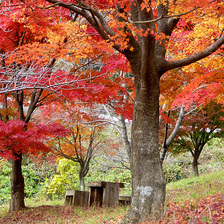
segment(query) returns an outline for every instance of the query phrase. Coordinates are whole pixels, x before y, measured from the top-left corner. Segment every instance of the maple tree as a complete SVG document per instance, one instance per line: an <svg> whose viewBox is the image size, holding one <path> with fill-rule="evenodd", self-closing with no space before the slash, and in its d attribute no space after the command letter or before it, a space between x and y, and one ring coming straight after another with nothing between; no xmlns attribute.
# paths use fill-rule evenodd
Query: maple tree
<svg viewBox="0 0 224 224"><path fill-rule="evenodd" d="M175 154L188 151L190 152L193 158L192 165L194 176L199 176L198 165L198 161L201 154L203 150L205 145L213 138L219 137L223 136L224 118L223 105L218 104L212 100L209 104L195 111L190 115L184 118L181 129L178 134L176 139L174 140L172 152Z"/></svg>
<svg viewBox="0 0 224 224"><path fill-rule="evenodd" d="M79 178L80 186L81 190L85 191L85 185L84 178L89 173L90 163L99 146L101 142L99 138L100 133L103 128L100 124L105 120L99 119L98 112L96 108L97 107L93 102L83 104L81 101L80 105L76 100L75 104L69 101L67 102L61 102L61 104L57 104L56 109L54 104L50 106L52 107L47 109L55 108L56 116L52 113L46 114L45 112L45 116L41 115L46 123L50 120L57 121L70 130L70 134L67 136L62 136L55 139L51 142L48 143L52 150L51 152L55 155L60 158L65 158L79 164Z"/></svg>
<svg viewBox="0 0 224 224"><path fill-rule="evenodd" d="M80 167L79 168L79 178L81 192L85 190L85 184L84 179L87 174L88 174L91 160L93 158L94 154L98 147L100 142L96 140L99 134L99 128L95 127L92 128L87 126L88 127L81 127L83 126L78 124L71 127L68 129L71 131L72 135L68 136L60 137L59 136L53 145L51 145L52 151L55 155L71 160L78 163Z"/></svg>
<svg viewBox="0 0 224 224"><path fill-rule="evenodd" d="M176 135L179 130L182 123L181 123L185 116L187 116L202 107L204 108L210 106L211 101L214 101L218 103L223 104L223 88L224 80L221 74L223 73L223 66L219 66L223 64L223 49L221 49L210 57L204 59L199 63L191 65L186 68L181 68L171 71L162 77L160 83L161 91L160 102L163 106L162 115L163 120L166 122L165 131L161 153L161 160L163 163L168 148L174 139ZM177 116L177 112L178 108L181 108L177 119L175 124L173 118ZM172 118L169 118L171 112L172 114ZM173 131L171 132L170 128L173 128ZM176 81L176 76L178 78ZM166 109L168 112L166 113Z"/></svg>
<svg viewBox="0 0 224 224"><path fill-rule="evenodd" d="M20 3L19 10L26 6L33 7L37 6L38 10L46 13L57 12L46 17L54 21L58 18L68 20L77 20L82 24L86 24L80 17L85 18L88 23L89 29L94 28L92 35L91 42L94 38L99 40L103 39L106 41L104 45L100 45L100 50L109 51L113 48L125 56L129 62L134 77L135 87L135 101L132 132L131 146L131 163L133 192L132 199L132 203L124 222L129 223L143 222L150 216L156 218L160 218L163 212L165 197L165 181L162 171L159 156L158 134L159 116L159 79L168 71L176 68L189 65L210 55L223 45L224 39L222 34L223 20L220 16L223 12L223 1L200 0L196 1L170 1L166 0L162 1L142 0L131 1L121 0L112 1L108 0L82 1L81 0L67 1L49 0L43 1L28 1ZM186 22L189 26L193 27L192 32L187 32L183 29L182 21ZM197 35L193 40L192 36L203 32L197 32L201 26L206 31L200 39ZM34 10L32 16L39 15ZM208 21L213 17L213 25ZM185 45L189 43L190 49Z"/></svg>
<svg viewBox="0 0 224 224"><path fill-rule="evenodd" d="M68 96L69 91L75 88L78 91L69 97L75 98L85 89L93 92L100 88L89 83L84 88L83 79L81 82L79 76L83 75L84 80L88 80L88 76L94 76L91 72L80 71L84 66L91 65L92 62L99 58L96 54L86 62L79 63L81 59L86 59L85 45L82 49L82 53L74 54L74 51L68 52L74 45L74 41L72 41L75 37L81 39L78 33L81 28L73 23L71 31L75 35L70 35L70 40L66 40L67 31L72 24L67 24L63 26L57 22L53 24L51 18L51 13L45 13L37 6L34 10L30 4L23 4L19 1L9 2L5 1L0 4L1 10L0 18L1 20L1 27L0 32L3 37L0 42L1 61L0 76L0 99L2 107L0 111L0 116L1 120L7 123L16 118L28 124L37 108L41 107L42 105L47 104L64 95ZM29 153L25 148L25 143L23 151L14 151L16 158L12 162L12 189L10 210L18 210L24 207L24 181L21 168L22 157L23 153ZM71 74L65 71L71 69L71 65L67 68L70 61L76 58L78 67L74 69ZM66 61L64 63L56 59L61 58L66 57ZM68 54L73 55L68 58Z"/></svg>
<svg viewBox="0 0 224 224"><path fill-rule="evenodd" d="M12 161L11 192L11 196L10 211L17 210L25 207L24 200L24 180L21 167L22 159L22 155L25 153L29 153L30 146L26 145L24 137L23 140L24 144L22 146L22 136L26 137L26 127L30 120L36 108L42 104L43 100L48 94L46 94L41 100L41 96L43 93L43 89L37 88L39 83L37 80L45 73L44 68L39 66L42 65L34 62L37 61L36 54L32 61L26 51L18 50L25 44L29 45L30 43L38 41L41 36L36 36L36 40L33 30L35 23L29 24L29 19L24 19L24 14L20 14L15 5L15 8L8 8L1 16L1 24L2 26L0 32L3 37L0 43L1 53L1 103L3 107L1 110L1 119L7 124L8 130L11 126L12 132L13 130L10 120L16 118L20 120L20 122L25 122L26 125L23 124L24 131L17 134L21 139L17 138L19 143L15 144L18 148L11 146L13 151L14 157ZM24 89L23 83L25 83L25 87L29 90ZM30 15L31 21L34 18ZM42 150L47 149L45 146ZM3 6L7 6L2 2ZM8 148L6 146L6 152Z"/></svg>
<svg viewBox="0 0 224 224"><path fill-rule="evenodd" d="M128 213L125 219L125 223L134 223L144 221L148 215L158 218L162 215L165 196L165 182L159 160L158 140L159 106L159 78L166 72L175 68L188 65L208 56L217 50L224 43L224 36L220 35L219 26L222 30L223 23L218 19L213 31L217 31L215 41L207 34L205 42L195 41L195 48L187 51L186 57L176 53L178 45L183 52L184 39L187 39L189 35L181 36L183 30L177 26L181 17L188 21L196 23L199 28L200 22L217 15L223 13L223 2L219 1L198 1L194 2L190 1L150 1L146 0L130 1L72 1L46 0L52 4L48 8L59 6L67 9L72 12L85 18L88 23L93 27L104 40L116 50L125 55L129 62L135 79L135 105L133 119L132 137L131 164L133 189L132 202ZM208 24L202 28L209 31ZM175 48L169 50L173 45L175 42ZM177 40L174 34L181 38Z"/></svg>
<svg viewBox="0 0 224 224"><path fill-rule="evenodd" d="M94 46L88 45L88 36L82 34L86 27L72 21L66 23L60 19L60 15L57 10L49 12L42 10L42 7L36 6L29 2L13 1L4 1L0 3L1 14L0 12L1 26L0 32L3 37L0 42L1 63L0 74L0 97L2 108L0 112L0 118L5 122L15 118L25 122L29 123L36 110L44 105L48 105L56 100L60 100L65 97L74 100L95 101L104 102L111 93L111 86L103 88L101 76L105 71L99 73L97 82L91 82L96 73L102 66L104 62L103 53L94 47L97 40L91 42ZM12 210L17 210L23 208L24 202L24 189L23 184L20 184L12 196ZM13 160L14 178L14 184L12 181L12 189L18 183L17 178L22 183L24 182L21 172L22 151L16 156L20 159ZM96 95L101 90L101 97ZM82 93L88 91L88 96ZM111 57L108 51L108 55L105 58ZM20 197L15 196L20 193ZM96 64L99 59L100 63ZM115 69L113 64L112 69Z"/></svg>
<svg viewBox="0 0 224 224"><path fill-rule="evenodd" d="M0 156L4 158L12 161L11 187L11 194L10 211L14 211L25 207L24 200L24 181L21 168L22 154L25 154L29 156L39 156L39 154L43 155L49 152L51 148L46 146L46 142L53 137L66 135L68 132L65 128L58 124L43 125L27 124L26 122L18 120L11 120L6 123L0 120L0 136L1 134L0 143ZM17 191L19 187L20 191Z"/></svg>
<svg viewBox="0 0 224 224"><path fill-rule="evenodd" d="M47 109L40 109L44 111L39 114L35 115L33 119L39 119L47 123L52 120L55 122L60 123L64 126L69 130L70 130L70 134L66 136L62 136L55 139L51 142L48 143L52 150L51 152L55 155L60 158L65 158L79 164L79 178L80 186L81 190L85 191L85 184L84 180L89 171L90 167L90 163L92 159L101 153L106 154L102 149L102 145L111 145L108 143L109 141L104 139L102 132L104 130L104 126L107 125L107 119L102 117L101 110L101 106L91 102L66 101L61 102L56 105L54 104L46 106L49 107ZM52 114L51 110L54 110L55 114ZM51 111L48 113L47 111Z"/></svg>

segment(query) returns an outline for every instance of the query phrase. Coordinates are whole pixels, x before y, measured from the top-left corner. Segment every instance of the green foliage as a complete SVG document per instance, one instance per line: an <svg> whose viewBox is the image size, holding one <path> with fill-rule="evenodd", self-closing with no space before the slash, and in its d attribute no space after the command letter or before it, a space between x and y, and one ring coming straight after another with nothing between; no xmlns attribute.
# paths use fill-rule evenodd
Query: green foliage
<svg viewBox="0 0 224 224"><path fill-rule="evenodd" d="M205 150L202 154L200 158L200 173L210 173L219 171L223 169L224 169L224 153L223 149L224 139L222 138L215 138L210 140L208 145L206 147L205 145Z"/></svg>
<svg viewBox="0 0 224 224"><path fill-rule="evenodd" d="M51 164L47 161L38 164L33 162L24 156L22 168L25 179L25 192L26 200L36 197L35 198L44 200L44 196L49 199L64 198L65 190L75 189L79 190L79 184L78 175L79 165L71 161L64 159L58 160L56 164ZM85 182L98 181L121 182L125 184L125 188L121 190L120 194L131 194L131 175L130 170L119 168L113 168L107 167L107 164L101 165L104 163L101 158L92 160L89 173L85 178ZM223 139L218 138L210 140L200 158L200 173L203 174L218 171L224 168L224 162ZM163 167L166 179L168 183L189 177L192 175L191 168L191 163L189 159L192 156L188 153L184 153L174 157L170 156L164 163ZM0 204L7 202L10 198L10 188L11 164L7 161L0 160ZM89 190L87 186L85 190Z"/></svg>
<svg viewBox="0 0 224 224"><path fill-rule="evenodd" d="M224 140L224 138L213 138L215 139L211 139L208 143L208 152L206 153L209 157L213 157L214 158L214 162L219 163L224 163L224 150L219 150L223 148Z"/></svg>
<svg viewBox="0 0 224 224"><path fill-rule="evenodd" d="M203 191L203 187L205 189L209 187L214 188L215 186L214 182L217 181L220 183L220 186L224 185L224 170L221 170L221 171L208 174L206 174L196 177L190 177L185 179L170 183L167 184L167 189L169 190L174 189L172 190L178 189L182 189L187 188L184 190L188 191L190 191L186 189L188 188L195 185L201 185L199 189ZM216 192L224 191L224 189L220 188L222 189L216 189L215 188ZM214 186L208 186L209 183L213 185ZM197 191L196 187L193 191Z"/></svg>
<svg viewBox="0 0 224 224"><path fill-rule="evenodd" d="M223 169L224 169L224 152L222 148L223 147L224 139L222 138L214 138L209 141L207 145L205 145L204 150L203 150L199 159L199 173L202 174L206 174L219 171ZM170 154L167 159L167 160L164 161L163 168L167 182L167 183L189 177L193 175L192 170L191 161L192 163L192 156L189 152L185 152L174 154L172 151L172 155ZM181 149L181 146L178 147Z"/></svg>
<svg viewBox="0 0 224 224"><path fill-rule="evenodd" d="M42 167L36 167L38 166L34 163L30 162L25 165L22 166L22 170L24 178L25 184L25 197L27 198L34 197L40 190L41 189L44 182L45 181L44 176L42 172Z"/></svg>
<svg viewBox="0 0 224 224"><path fill-rule="evenodd" d="M186 164L181 161L177 161L173 163L164 163L163 167L163 171L165 176L166 182L168 183L183 179L188 177L189 176L189 172L187 168L186 170Z"/></svg>
<svg viewBox="0 0 224 224"><path fill-rule="evenodd" d="M52 177L55 172L56 166L54 163L50 163L47 161L43 161L40 163L35 162L30 159L24 156L22 166L22 170L24 178L25 184L25 198L29 198L34 197L39 194L45 182L45 179L48 179Z"/></svg>
<svg viewBox="0 0 224 224"><path fill-rule="evenodd" d="M78 190L80 189L78 171L79 173L79 164L70 160L64 159L58 159L57 164L58 164L57 173L50 179L46 179L43 188L41 192L42 195L46 195L50 199L63 198L66 190L76 189ZM100 166L99 163L91 162L90 170L88 174L85 178L85 182L100 181L116 182L120 182L125 183L125 188L121 190L126 194L131 194L131 174L130 170L125 169L113 168L105 168L104 166ZM85 188L88 190L88 187Z"/></svg>
<svg viewBox="0 0 224 224"><path fill-rule="evenodd" d="M77 189L78 191L79 187L79 183L78 174L79 167L78 163L76 163L70 160L64 158L62 159L58 159L57 163L58 165L57 169L57 173L53 175L54 176L50 179L46 179L44 185L42 189L41 194L45 195L50 199L52 199L56 197L60 198L64 197L65 193L66 190Z"/></svg>
<svg viewBox="0 0 224 224"><path fill-rule="evenodd" d="M45 181L45 179L49 179L54 173L55 168L55 164L49 164L48 161L38 164L34 162L28 158L24 156L22 164L22 170L24 178L25 184L25 198L29 198L33 197L37 194L38 194L42 187ZM11 171L12 167L10 162L6 160L0 160L0 204L3 204L2 203L10 200L11 188Z"/></svg>
<svg viewBox="0 0 224 224"><path fill-rule="evenodd" d="M11 184L10 178L11 176L11 165L8 161L4 160L0 160L0 203L1 205L4 201L8 201L10 199L10 195L11 189L10 190Z"/></svg>

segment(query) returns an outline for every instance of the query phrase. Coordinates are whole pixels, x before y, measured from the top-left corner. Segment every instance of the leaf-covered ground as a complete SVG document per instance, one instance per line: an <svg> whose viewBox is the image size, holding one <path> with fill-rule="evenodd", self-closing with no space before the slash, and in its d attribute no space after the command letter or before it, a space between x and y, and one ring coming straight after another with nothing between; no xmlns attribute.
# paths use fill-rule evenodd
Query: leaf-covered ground
<svg viewBox="0 0 224 224"><path fill-rule="evenodd" d="M22 211L10 213L4 218L0 220L1 224L11 223L20 224L29 224L33 223L37 224L46 223L56 224L63 223L100 223L98 224L120 223L125 212L125 208L110 209L82 208L75 208L71 206L43 206L28 208ZM166 210L166 216L162 220L155 222L147 222L150 223L178 223L182 224L187 223L203 224L208 223L216 224L220 223L224 223L224 194L215 194L212 196L208 196L204 197L199 200L187 200L183 203L184 202L168 202Z"/></svg>
<svg viewBox="0 0 224 224"><path fill-rule="evenodd" d="M52 224L67 223L87 223L91 224L98 223L118 223L123 218L118 214L124 214L125 208L110 209L110 208L106 209L98 208L77 208L70 206L47 206L43 205L38 207L28 208L22 211L16 212L12 212L2 219L0 219L1 224L11 223L16 224L41 224L48 223Z"/></svg>
<svg viewBox="0 0 224 224"><path fill-rule="evenodd" d="M159 223L183 223L181 224L188 223L202 224L209 223L216 224L220 223L224 223L224 195L222 194L215 194L212 196L203 197L197 200L187 200L183 203L184 202L170 202L167 204L167 208L166 215L162 221L158 222Z"/></svg>
<svg viewBox="0 0 224 224"><path fill-rule="evenodd" d="M201 176L196 178L190 178L168 184L167 189L167 199L165 211L165 216L163 219L156 222L152 222L148 221L147 224L158 223L164 224L168 223L173 224L220 224L224 223L224 170L214 174ZM93 207L89 208L82 208L70 206L48 205L41 205L43 206L30 207L18 212L14 212L7 214L4 218L0 219L0 224L33 224L31 223L40 224L64 224L68 223L81 224L116 224L120 223L126 212L129 207L107 208L97 208Z"/></svg>

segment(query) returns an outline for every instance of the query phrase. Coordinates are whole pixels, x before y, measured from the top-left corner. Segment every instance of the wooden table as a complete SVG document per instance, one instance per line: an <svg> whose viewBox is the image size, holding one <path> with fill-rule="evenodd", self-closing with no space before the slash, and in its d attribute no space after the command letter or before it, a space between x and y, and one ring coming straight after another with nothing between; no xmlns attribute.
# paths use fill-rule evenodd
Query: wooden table
<svg viewBox="0 0 224 224"><path fill-rule="evenodd" d="M104 181L100 182L89 182L85 185L89 187L90 187L90 192L89 205L92 206L100 206L111 207L115 207L119 205L119 188L123 188L124 187L124 183L109 182L105 182Z"/></svg>

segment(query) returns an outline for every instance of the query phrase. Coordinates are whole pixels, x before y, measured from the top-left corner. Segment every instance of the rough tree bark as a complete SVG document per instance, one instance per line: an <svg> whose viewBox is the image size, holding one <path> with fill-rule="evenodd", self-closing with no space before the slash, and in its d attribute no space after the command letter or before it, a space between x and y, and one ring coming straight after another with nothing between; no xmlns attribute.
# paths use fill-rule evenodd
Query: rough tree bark
<svg viewBox="0 0 224 224"><path fill-rule="evenodd" d="M14 153L14 156L18 159L13 160L12 163L11 185L11 198L9 211L16 211L25 208L24 197L24 178L23 178L21 165L22 161L22 155L21 153L19 154Z"/></svg>
<svg viewBox="0 0 224 224"><path fill-rule="evenodd" d="M193 172L195 177L199 176L198 163L198 159L194 157L192 164L192 166Z"/></svg>
<svg viewBox="0 0 224 224"><path fill-rule="evenodd" d="M159 76L155 69L154 62L152 56L154 52L151 52L151 57L148 55L143 56L143 60L148 60L142 69L142 74L140 79L136 79L136 90L134 114L133 118L132 135L131 169L132 173L132 202L129 211L126 216L125 223L132 223L141 222L150 216L157 219L162 217L165 198L165 181L159 159L158 141L159 109Z"/></svg>
<svg viewBox="0 0 224 224"><path fill-rule="evenodd" d="M165 180L162 171L159 152L158 139L159 105L159 78L167 71L179 67L188 65L197 61L211 54L219 48L224 42L224 36L219 38L209 47L203 51L189 57L174 61L166 61L166 45L179 19L180 18L168 16L169 1L162 1L158 7L158 20L154 19L150 4L147 9L142 10L141 5L144 0L137 0L132 3L130 15L131 13L132 22L138 29L154 31L158 33L164 33L167 38L163 40L155 40L155 36L150 33L146 36L139 36L138 43L127 25L123 28L124 32L128 34L127 39L129 48L123 50L114 42L114 49L124 54L130 63L132 71L135 77L135 85L136 91L132 132L131 164L132 180L132 188L133 192L131 205L123 223L129 224L134 223L148 221L150 217L159 218L163 215L163 209L165 197ZM76 1L79 3L68 4L62 1L56 0L45 0L53 4L52 7L57 5L68 9L71 11L84 17L87 21L101 36L105 40L109 43L114 41L109 36L115 36L115 32L108 26L106 16L92 6L86 5L84 1ZM123 13L124 11L117 4L116 9ZM124 19L117 16L117 21L124 21ZM155 22L158 25L156 30ZM129 50L131 46L133 51Z"/></svg>

